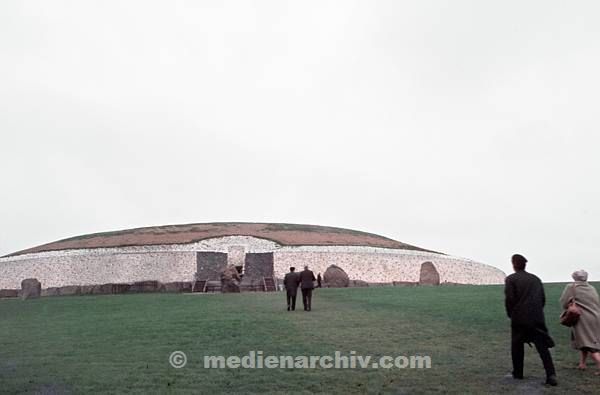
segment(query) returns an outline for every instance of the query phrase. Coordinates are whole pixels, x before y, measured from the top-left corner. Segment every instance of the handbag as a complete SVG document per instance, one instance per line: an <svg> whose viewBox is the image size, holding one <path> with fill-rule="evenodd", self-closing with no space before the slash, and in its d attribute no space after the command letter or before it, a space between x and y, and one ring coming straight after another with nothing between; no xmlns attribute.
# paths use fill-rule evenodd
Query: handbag
<svg viewBox="0 0 600 395"><path fill-rule="evenodd" d="M576 286L574 284L572 287L573 295L571 301L568 305L566 309L560 316L560 324L568 327L572 327L577 324L581 315L581 309L576 305L575 290Z"/></svg>

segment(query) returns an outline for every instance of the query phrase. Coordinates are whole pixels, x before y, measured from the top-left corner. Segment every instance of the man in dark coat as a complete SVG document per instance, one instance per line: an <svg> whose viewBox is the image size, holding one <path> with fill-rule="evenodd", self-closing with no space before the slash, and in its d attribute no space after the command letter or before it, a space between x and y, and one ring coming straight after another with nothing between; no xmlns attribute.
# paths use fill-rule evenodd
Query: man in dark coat
<svg viewBox="0 0 600 395"><path fill-rule="evenodd" d="M543 285L538 277L525 271L527 260L521 255L517 254L512 256L512 262L515 273L508 276L505 281L505 305L507 314L511 321L511 350L513 366L512 376L516 379L523 379L524 351L524 344L533 342L546 370L546 383L553 386L557 385L556 374L549 348L554 347L554 341L550 336L546 327L544 314L545 296Z"/></svg>
<svg viewBox="0 0 600 395"><path fill-rule="evenodd" d="M300 274L301 288L303 299L304 311L311 311L312 293L314 286L315 277L313 272L307 268L309 267L304 265L304 269Z"/></svg>
<svg viewBox="0 0 600 395"><path fill-rule="evenodd" d="M284 280L284 284L286 291L287 306L287 310L290 311L290 310L295 311L297 292L298 287L300 284L300 278L299 274L295 272L295 267L290 267L290 272L285 275Z"/></svg>

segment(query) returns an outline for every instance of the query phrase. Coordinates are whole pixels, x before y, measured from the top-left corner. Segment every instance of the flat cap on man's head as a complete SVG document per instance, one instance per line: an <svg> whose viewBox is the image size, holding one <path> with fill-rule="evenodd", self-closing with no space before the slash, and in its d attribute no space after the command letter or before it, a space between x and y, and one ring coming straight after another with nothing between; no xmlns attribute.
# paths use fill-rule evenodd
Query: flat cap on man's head
<svg viewBox="0 0 600 395"><path fill-rule="evenodd" d="M528 261L527 260L523 255L519 254L514 254L511 259L514 267L519 270L524 270Z"/></svg>

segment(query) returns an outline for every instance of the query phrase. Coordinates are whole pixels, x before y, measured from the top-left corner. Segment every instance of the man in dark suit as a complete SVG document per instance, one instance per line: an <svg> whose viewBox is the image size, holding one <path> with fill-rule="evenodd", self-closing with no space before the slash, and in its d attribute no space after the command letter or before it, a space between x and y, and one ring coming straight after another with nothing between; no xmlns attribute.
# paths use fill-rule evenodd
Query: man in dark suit
<svg viewBox="0 0 600 395"><path fill-rule="evenodd" d="M308 266L304 266L304 270L300 274L301 288L303 299L304 311L311 311L312 291L313 291L315 278L314 273L308 269Z"/></svg>
<svg viewBox="0 0 600 395"><path fill-rule="evenodd" d="M290 272L285 275L284 280L284 284L286 291L287 306L287 310L290 311L290 310L295 311L297 292L298 287L300 284L300 278L299 274L295 272L295 267L290 267Z"/></svg>
<svg viewBox="0 0 600 395"><path fill-rule="evenodd" d="M512 262L515 273L508 276L505 281L505 305L507 314L511 321L511 350L513 366L512 376L516 379L523 379L524 351L524 343L533 343L543 363L546 374L546 384L556 386L557 382L555 369L549 349L555 345L547 330L544 317L545 295L542 282L538 277L525 271L527 260L521 255L517 254L512 256Z"/></svg>

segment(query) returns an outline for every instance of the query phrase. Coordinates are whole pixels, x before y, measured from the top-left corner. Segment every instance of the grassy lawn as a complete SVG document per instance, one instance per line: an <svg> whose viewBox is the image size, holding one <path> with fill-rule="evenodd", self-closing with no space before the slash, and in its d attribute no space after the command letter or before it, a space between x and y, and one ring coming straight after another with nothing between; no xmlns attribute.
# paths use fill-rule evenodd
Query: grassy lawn
<svg viewBox="0 0 600 395"><path fill-rule="evenodd" d="M569 348L569 331L557 324L559 309L557 301L564 284L546 285L548 305L546 311L549 328L558 345L553 351L559 379L559 388L546 388L539 384L545 376L536 352L526 347L526 380L519 382L503 377L511 370L509 328L503 306L503 288L499 286L394 287L384 288L324 289L315 291L312 312L285 312L285 296L281 293L247 293L240 295L197 295L157 294L110 296L60 297L26 301L0 299L0 392L85 393L93 392L162 393L166 392L229 393L325 392L330 393L532 393L598 392L600 377L594 377L592 363L586 373L575 370L578 354ZM430 355L433 367L426 369L204 369L203 355L247 355L250 350L263 351L265 355L333 355L335 351L373 356ZM169 355L177 349L187 353L188 365L175 370L168 362Z"/></svg>

